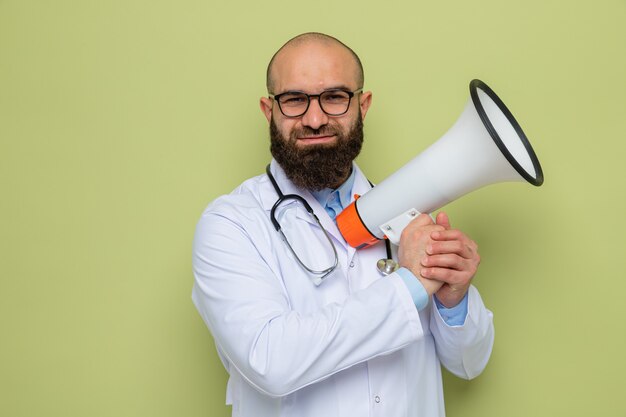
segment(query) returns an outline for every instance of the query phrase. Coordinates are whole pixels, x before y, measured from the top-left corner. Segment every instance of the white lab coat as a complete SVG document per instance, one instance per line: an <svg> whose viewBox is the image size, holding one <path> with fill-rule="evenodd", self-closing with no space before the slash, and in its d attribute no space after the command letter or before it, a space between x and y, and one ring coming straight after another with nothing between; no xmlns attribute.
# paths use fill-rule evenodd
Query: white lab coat
<svg viewBox="0 0 626 417"><path fill-rule="evenodd" d="M220 357L230 376L227 388L227 403L232 404L233 416L252 417L331 417L348 416L391 417L444 416L444 407L440 364L462 378L475 378L484 368L490 355L494 333L491 313L484 306L476 288L470 287L467 319L463 326L449 327L432 304L418 312L405 285L396 273L383 278L375 267L377 260L386 256L384 243L357 251L346 244L334 223L311 194L293 185L274 160L271 169L284 194L298 194L305 198L312 207L337 248L340 266L318 286L296 261L270 222L269 212L278 196L265 174L246 181L231 194L217 199L205 210L197 226L193 251L194 285L191 297L214 337ZM276 211L279 220L299 256L315 267L330 263L332 251L319 228L300 204L288 204ZM357 174L352 193L363 194L371 187L355 163Z"/></svg>

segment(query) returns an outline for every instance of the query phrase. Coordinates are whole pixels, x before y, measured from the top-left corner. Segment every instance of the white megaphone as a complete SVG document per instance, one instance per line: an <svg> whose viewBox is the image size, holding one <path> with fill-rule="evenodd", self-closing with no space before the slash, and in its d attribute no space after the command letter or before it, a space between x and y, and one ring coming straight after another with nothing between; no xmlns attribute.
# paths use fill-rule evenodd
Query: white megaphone
<svg viewBox="0 0 626 417"><path fill-rule="evenodd" d="M543 173L538 160L525 134L511 113L495 93L484 82L474 79L470 84L470 99L458 120L444 136L378 185L360 197L338 215L337 225L344 238L352 247L359 248L371 245L386 237L395 244L399 243L401 232L419 213L429 213L469 192L489 184L507 181L525 181L539 187L543 182Z"/></svg>

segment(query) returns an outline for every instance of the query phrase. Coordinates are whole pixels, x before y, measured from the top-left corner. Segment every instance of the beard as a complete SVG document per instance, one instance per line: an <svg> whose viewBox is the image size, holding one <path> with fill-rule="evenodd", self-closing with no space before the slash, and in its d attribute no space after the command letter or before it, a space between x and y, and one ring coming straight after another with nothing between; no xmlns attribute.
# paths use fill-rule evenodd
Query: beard
<svg viewBox="0 0 626 417"><path fill-rule="evenodd" d="M288 139L279 131L272 117L270 124L271 153L285 172L287 177L297 186L309 190L316 191L326 188L337 188L347 179L351 172L352 162L359 154L363 143L363 125L360 110L357 118L348 131L344 132L340 126L327 124L316 130L305 126L299 129L293 129ZM336 136L336 141L331 144L324 144L310 145L299 147L297 143L297 138L312 135Z"/></svg>

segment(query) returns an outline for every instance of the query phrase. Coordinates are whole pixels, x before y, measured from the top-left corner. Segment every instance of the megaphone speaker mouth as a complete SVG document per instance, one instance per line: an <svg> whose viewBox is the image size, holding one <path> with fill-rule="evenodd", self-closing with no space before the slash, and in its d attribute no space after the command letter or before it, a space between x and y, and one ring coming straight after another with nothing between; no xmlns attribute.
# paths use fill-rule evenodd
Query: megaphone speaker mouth
<svg viewBox="0 0 626 417"><path fill-rule="evenodd" d="M535 186L541 186L544 181L543 172L538 159L529 141L521 127L507 107L489 86L480 80L475 79L470 82L470 93L473 104L485 128L502 153L511 165L526 181Z"/></svg>
<svg viewBox="0 0 626 417"><path fill-rule="evenodd" d="M482 81L475 79L470 82L470 96L461 115L454 124L442 137L341 212L336 219L339 230L350 245L357 248L373 245L380 239L386 238L398 245L402 230L414 219L416 213L429 213L470 192L486 185L504 181L527 182L538 187L544 183L544 175L537 157L528 139L519 124L499 97Z"/></svg>

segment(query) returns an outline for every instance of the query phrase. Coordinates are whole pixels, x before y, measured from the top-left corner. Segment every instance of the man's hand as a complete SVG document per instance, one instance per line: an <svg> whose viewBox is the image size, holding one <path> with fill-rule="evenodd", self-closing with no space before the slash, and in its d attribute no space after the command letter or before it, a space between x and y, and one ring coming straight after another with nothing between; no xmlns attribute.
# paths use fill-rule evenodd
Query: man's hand
<svg viewBox="0 0 626 417"><path fill-rule="evenodd" d="M440 290L443 283L434 278L426 279L422 274L424 267L423 261L426 256L426 248L436 243L430 236L434 233L444 233L446 228L442 225L435 224L427 214L421 214L413 220L409 224L403 231L401 236L398 254L399 265L408 269L415 275L424 287L429 296Z"/></svg>
<svg viewBox="0 0 626 417"><path fill-rule="evenodd" d="M464 297L477 270L480 260L477 244L462 232L451 228L448 215L441 211L436 217L436 224L444 230L432 230L430 234L430 240L425 249L427 256L421 257L422 268L421 275L428 280L433 280L437 283L441 282L445 283L435 293L437 298L445 307L450 308L456 306Z"/></svg>

